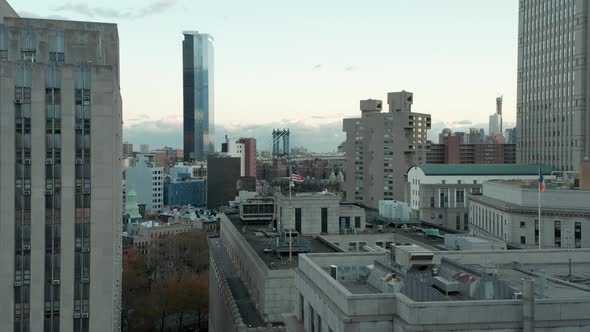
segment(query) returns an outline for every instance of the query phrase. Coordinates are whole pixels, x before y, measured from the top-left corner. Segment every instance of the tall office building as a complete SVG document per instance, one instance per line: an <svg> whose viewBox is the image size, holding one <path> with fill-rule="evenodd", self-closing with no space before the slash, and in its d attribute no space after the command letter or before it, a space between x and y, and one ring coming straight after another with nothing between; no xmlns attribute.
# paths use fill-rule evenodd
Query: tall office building
<svg viewBox="0 0 590 332"><path fill-rule="evenodd" d="M580 163L586 157L590 157L590 98L588 74L589 52L589 27L590 4L585 0L551 1L521 0L519 11L517 117L517 133L518 163L539 163L549 165L559 170L577 170Z"/></svg>
<svg viewBox="0 0 590 332"><path fill-rule="evenodd" d="M389 112L381 112L383 103L379 100L361 100L360 107L362 114L360 118L343 119L343 130L346 134L346 140L344 144L344 150L346 154L345 170L347 175L344 184L345 198L346 202L353 202L373 208L378 208L380 200L404 200L405 174L412 165L426 163L427 145L427 133L431 126L431 115L412 112L413 94L405 91L388 94Z"/></svg>
<svg viewBox="0 0 590 332"><path fill-rule="evenodd" d="M213 36L192 31L185 31L183 45L183 104L184 160L206 161L208 154L214 152L214 57Z"/></svg>
<svg viewBox="0 0 590 332"><path fill-rule="evenodd" d="M21 332L35 331L82 332L119 331L120 323L122 181L121 157L122 153L122 107L119 79L119 44L117 26L112 24L19 18L5 0L0 1L0 224L0 331Z"/></svg>

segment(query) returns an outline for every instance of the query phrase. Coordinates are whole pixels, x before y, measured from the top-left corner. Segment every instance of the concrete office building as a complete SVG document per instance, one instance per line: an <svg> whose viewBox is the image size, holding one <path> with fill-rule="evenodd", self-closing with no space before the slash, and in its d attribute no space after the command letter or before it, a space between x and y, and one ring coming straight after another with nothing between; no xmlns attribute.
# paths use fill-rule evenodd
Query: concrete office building
<svg viewBox="0 0 590 332"><path fill-rule="evenodd" d="M427 164L414 166L408 171L409 195L409 201L414 218L460 231L469 231L469 214L467 198L470 193L481 193L482 184L486 181L495 180L510 180L514 179L527 180L533 180L538 179L538 173L539 169L537 165L487 165L483 164L461 165ZM544 166L543 171L547 179L551 178L552 169Z"/></svg>
<svg viewBox="0 0 590 332"><path fill-rule="evenodd" d="M337 234L341 232L348 233L365 230L365 209L352 205L341 205L339 196L334 193L293 192L290 197L288 193L276 193L275 200L277 217L277 229L295 229L299 234L306 235L331 234Z"/></svg>
<svg viewBox="0 0 590 332"><path fill-rule="evenodd" d="M207 208L212 209L216 209L224 206L228 206L229 202L233 200L238 195L237 182L240 178L241 162L241 158L232 157L222 154L212 154L208 156L207 168L208 166L207 189Z"/></svg>
<svg viewBox="0 0 590 332"><path fill-rule="evenodd" d="M20 18L5 0L0 0L0 159L0 260L0 331L44 331L81 332L120 331L121 272L122 164L122 105L119 80L119 44L117 26L112 24Z"/></svg>
<svg viewBox="0 0 590 332"><path fill-rule="evenodd" d="M183 51L183 123L184 161L203 161L207 160L207 155L214 152L214 56L213 37L207 34L199 33L195 31L185 31L182 45Z"/></svg>
<svg viewBox="0 0 590 332"><path fill-rule="evenodd" d="M379 100L361 100L360 107L362 114L360 118L343 119L343 130L346 134L344 149L346 156L345 170L346 176L344 185L345 201L357 203L372 208L377 208L380 200L404 200L404 186L406 173L411 165L426 163L427 143L427 133L431 126L431 118L429 114L418 113L412 112L413 94L409 92L403 91L388 94L389 112L381 112L383 103Z"/></svg>
<svg viewBox="0 0 590 332"><path fill-rule="evenodd" d="M483 183L483 194L469 196L470 224L471 231L486 237L492 237L504 241L513 246L523 248L538 248L540 239L542 248L590 248L590 190L583 190L559 183L546 183L547 190L541 194L541 206L542 214L540 224L538 216L538 181L494 181Z"/></svg>
<svg viewBox="0 0 590 332"><path fill-rule="evenodd" d="M267 252L268 248L272 247L277 238L272 235L275 231L271 228L265 228L261 225L249 226L241 221L239 215L230 215L220 214L220 237L210 239L209 300L209 330L214 332L233 331L286 331L282 314L294 312L296 300L295 283L295 270L299 257L293 254L293 261L288 262L288 255L278 259L276 255ZM336 252L333 248L314 238L307 236L300 236L297 238L308 243L310 252ZM263 230L266 236L259 236Z"/></svg>
<svg viewBox="0 0 590 332"><path fill-rule="evenodd" d="M163 187L164 169L161 167L156 167L151 156L139 154L133 164L126 168L125 175L125 186L127 191L134 190L137 194L137 200L138 204L145 204L147 211L159 212L162 210L164 203L164 192Z"/></svg>
<svg viewBox="0 0 590 332"><path fill-rule="evenodd" d="M446 251L432 252L416 246L396 246L392 257L382 253L353 252L347 253L317 253L301 255L295 275L296 300L294 313L283 315L288 331L366 331L379 332L399 331L489 331L494 332L541 331L584 331L590 329L590 293L583 276L590 273L590 251L586 249L575 250L513 251L504 250L484 251ZM574 277L568 277L568 259L572 262Z"/></svg>
<svg viewBox="0 0 590 332"><path fill-rule="evenodd" d="M589 23L586 18L590 15L590 4L584 0L564 1L546 1L524 0L519 2L517 113L517 127L518 163L541 163L563 171L575 171L583 159L590 156L590 95L588 85L589 39ZM551 27L551 32L546 31L546 27Z"/></svg>

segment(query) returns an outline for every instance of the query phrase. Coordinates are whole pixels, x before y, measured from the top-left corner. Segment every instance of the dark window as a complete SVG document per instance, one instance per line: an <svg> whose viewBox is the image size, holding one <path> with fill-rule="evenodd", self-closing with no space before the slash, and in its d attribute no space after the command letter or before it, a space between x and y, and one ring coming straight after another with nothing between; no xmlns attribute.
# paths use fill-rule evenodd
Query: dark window
<svg viewBox="0 0 590 332"><path fill-rule="evenodd" d="M535 244L538 245L539 243L539 222L536 218L535 220Z"/></svg>
<svg viewBox="0 0 590 332"><path fill-rule="evenodd" d="M521 221L520 224L520 228L525 228L526 227L526 223L523 221Z"/></svg>
<svg viewBox="0 0 590 332"><path fill-rule="evenodd" d="M520 244L524 245L525 243L526 245L526 238L525 236L521 236L520 239Z"/></svg>
<svg viewBox="0 0 590 332"><path fill-rule="evenodd" d="M461 230L461 224L460 215L457 215L456 218L456 230Z"/></svg>
<svg viewBox="0 0 590 332"><path fill-rule="evenodd" d="M355 228L361 228L361 218L360 216L356 216L355 219Z"/></svg>
<svg viewBox="0 0 590 332"><path fill-rule="evenodd" d="M321 208L321 232L323 233L327 233L328 231L328 209L326 208Z"/></svg>
<svg viewBox="0 0 590 332"><path fill-rule="evenodd" d="M295 208L295 227L296 231L300 233L301 235L301 208Z"/></svg>
<svg viewBox="0 0 590 332"><path fill-rule="evenodd" d="M581 246L582 238L581 240L582 235L581 222L575 222L574 230L575 244L575 248L581 248Z"/></svg>
<svg viewBox="0 0 590 332"><path fill-rule="evenodd" d="M464 229L466 232L469 228L468 223L469 225L469 217L468 213L465 213L464 216Z"/></svg>
<svg viewBox="0 0 590 332"><path fill-rule="evenodd" d="M300 292L299 296L300 294L300 313L301 321L303 322L305 321L304 316L304 298L302 294Z"/></svg>
<svg viewBox="0 0 590 332"><path fill-rule="evenodd" d="M559 221L554 221L554 241L555 247L561 247L561 222Z"/></svg>

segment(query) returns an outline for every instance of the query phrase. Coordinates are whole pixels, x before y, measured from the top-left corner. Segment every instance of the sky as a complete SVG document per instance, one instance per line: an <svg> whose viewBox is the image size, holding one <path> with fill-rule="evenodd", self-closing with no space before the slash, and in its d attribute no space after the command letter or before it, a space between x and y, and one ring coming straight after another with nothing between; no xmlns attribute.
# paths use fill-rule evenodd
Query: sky
<svg viewBox="0 0 590 332"><path fill-rule="evenodd" d="M515 123L518 2L513 0L478 1L468 0L298 0L125 0L79 1L11 0L11 5L22 16L117 23L120 37L121 93L123 98L124 138L134 144L147 143L155 147L167 146L182 147L182 30L193 30L211 34L215 40L215 115L217 144L224 135L256 137L260 148L270 148L272 128L291 128L291 146L303 146L313 151L332 152L343 139L342 118L359 116L359 100L369 98L386 100L387 92L406 90L414 93L413 111L432 114L434 136L444 127L459 128L482 126L487 130L488 117L495 111L495 97L504 95L504 123Z"/></svg>

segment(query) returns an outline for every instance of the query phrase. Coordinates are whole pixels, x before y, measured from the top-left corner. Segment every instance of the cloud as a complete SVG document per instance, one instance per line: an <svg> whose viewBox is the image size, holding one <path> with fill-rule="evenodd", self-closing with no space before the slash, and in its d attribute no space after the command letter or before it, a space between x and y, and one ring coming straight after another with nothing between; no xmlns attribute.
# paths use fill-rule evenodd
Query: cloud
<svg viewBox="0 0 590 332"><path fill-rule="evenodd" d="M92 7L85 3L66 3L53 9L57 11L69 11L83 16L92 18L97 17L111 19L137 19L142 18L163 12L175 6L180 0L156 0L142 7L132 9L121 10L113 8L96 6L98 7Z"/></svg>
<svg viewBox="0 0 590 332"><path fill-rule="evenodd" d="M457 121L453 122L453 124L458 125L471 125L472 123L472 121L470 120L460 120L462 121Z"/></svg>
<svg viewBox="0 0 590 332"><path fill-rule="evenodd" d="M215 125L215 131L216 149L220 149L220 145L225 135L232 137L256 137L259 150L272 150L272 130L279 128L290 129L290 147L300 146L316 152L328 152L335 151L337 147L345 138L342 128L341 121L336 121L321 123L307 119L282 119L284 120L263 124L256 124L240 122L231 122ZM182 147L183 125L181 116L164 118L157 120L140 120L136 118L132 121L126 120L124 128L124 140L136 144L149 144L154 147L170 146L175 147Z"/></svg>
<svg viewBox="0 0 590 332"><path fill-rule="evenodd" d="M343 113L335 113L337 114L321 115L311 116L312 119L324 120L329 119L333 119L337 118L338 119L342 119L343 117Z"/></svg>
<svg viewBox="0 0 590 332"><path fill-rule="evenodd" d="M354 71L358 68L357 67L353 65L349 65L345 67L345 71L350 72L350 71Z"/></svg>
<svg viewBox="0 0 590 332"><path fill-rule="evenodd" d="M322 64L317 64L313 66L312 69L312 70L317 71L321 70L323 66Z"/></svg>

